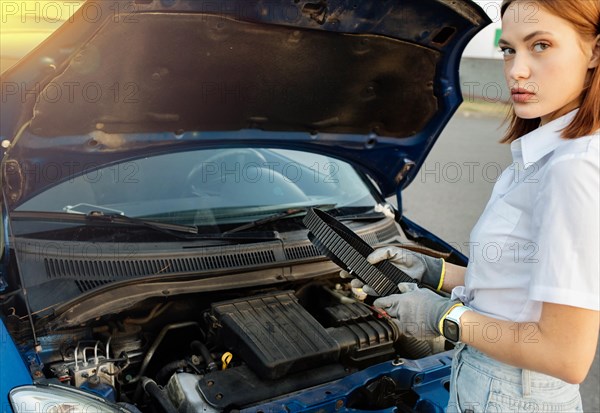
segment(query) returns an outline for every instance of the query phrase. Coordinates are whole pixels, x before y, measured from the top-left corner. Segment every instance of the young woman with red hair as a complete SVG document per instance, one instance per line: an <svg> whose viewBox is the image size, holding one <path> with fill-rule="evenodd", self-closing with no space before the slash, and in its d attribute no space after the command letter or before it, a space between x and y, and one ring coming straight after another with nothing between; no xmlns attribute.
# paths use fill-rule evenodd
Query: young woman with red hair
<svg viewBox="0 0 600 413"><path fill-rule="evenodd" d="M484 212L471 233L471 254L467 269L437 259L390 246L378 249L368 258L372 263L388 259L424 284L453 293L451 298L443 298L429 290L416 288L416 284L400 284L401 294L378 298L374 303L394 317L405 333L420 336L443 334L457 342L452 371L448 412L502 412L541 411L564 412L582 411L578 384L584 380L593 361L599 333L600 169L600 0L504 0L502 6L502 37L499 42L504 58L504 70L513 105L509 128L503 142L510 144L514 162L499 178ZM492 244L501 251L491 256L487 247Z"/></svg>

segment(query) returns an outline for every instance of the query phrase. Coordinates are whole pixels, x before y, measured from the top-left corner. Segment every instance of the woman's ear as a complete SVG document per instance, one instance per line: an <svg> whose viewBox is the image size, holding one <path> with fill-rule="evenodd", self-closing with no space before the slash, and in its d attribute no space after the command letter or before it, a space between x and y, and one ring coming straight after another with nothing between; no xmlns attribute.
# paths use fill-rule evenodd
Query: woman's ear
<svg viewBox="0 0 600 413"><path fill-rule="evenodd" d="M589 69L592 69L600 65L600 35L599 35L595 38L593 47L592 56L590 62L588 66Z"/></svg>

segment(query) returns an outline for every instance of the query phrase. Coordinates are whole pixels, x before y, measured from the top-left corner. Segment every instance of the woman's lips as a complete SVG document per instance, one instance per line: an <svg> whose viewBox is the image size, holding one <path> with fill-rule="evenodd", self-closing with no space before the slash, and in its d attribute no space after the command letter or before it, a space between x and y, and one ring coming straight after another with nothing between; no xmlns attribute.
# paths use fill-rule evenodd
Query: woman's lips
<svg viewBox="0 0 600 413"><path fill-rule="evenodd" d="M511 96L514 102L517 103L523 103L528 101L534 97L535 97L535 93L533 93L525 89L519 88L515 89L511 89Z"/></svg>

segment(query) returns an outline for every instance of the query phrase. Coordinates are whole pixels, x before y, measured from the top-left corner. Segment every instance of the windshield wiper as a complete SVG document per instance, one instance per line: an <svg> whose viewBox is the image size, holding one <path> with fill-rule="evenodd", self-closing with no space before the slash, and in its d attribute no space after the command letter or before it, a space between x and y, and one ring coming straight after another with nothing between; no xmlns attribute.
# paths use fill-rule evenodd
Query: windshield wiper
<svg viewBox="0 0 600 413"><path fill-rule="evenodd" d="M364 213L338 216L334 217L339 221L360 221L379 220L386 217L385 213L379 212L366 212Z"/></svg>
<svg viewBox="0 0 600 413"><path fill-rule="evenodd" d="M42 211L13 211L11 215L21 218L31 216L36 219L47 220L49 219L59 221L86 223L104 225L111 225L138 226L144 228L148 228L175 237L191 241L217 241L230 243L235 242L259 242L281 240L280 234L274 231L263 232L246 232L237 234L211 233L199 233L198 227L194 226L167 223L130 217L119 213L108 213L97 211L91 211L86 214L77 214L60 212Z"/></svg>
<svg viewBox="0 0 600 413"><path fill-rule="evenodd" d="M252 226L245 225L237 231L228 231L217 234L199 234L198 227L145 220L134 218L119 214L107 214L97 211L93 211L86 215L88 218L97 219L101 221L106 219L110 222L138 225L155 229L173 235L172 231L193 234L193 236L184 238L195 240L206 240L227 241L231 242L240 241L252 242L250 241L263 241L280 240L280 235L276 232L270 231L266 233L249 232L242 234L233 234L239 231L251 228ZM271 220L276 219L271 215ZM293 213L286 213L286 216ZM262 223L256 224L261 225Z"/></svg>
<svg viewBox="0 0 600 413"><path fill-rule="evenodd" d="M193 234L198 234L198 228L194 226L167 223L130 217L120 213L96 211L91 211L85 214L77 213L46 211L14 211L10 214L16 218L32 218L36 220L50 220L60 222L74 222L84 224L90 223L99 224L136 226L150 228L156 231L167 233L172 236L178 233Z"/></svg>
<svg viewBox="0 0 600 413"><path fill-rule="evenodd" d="M85 215L87 220L120 224L130 224L154 229L159 231L176 232L192 234L198 234L198 228L194 226L167 223L163 222L140 219L131 217L117 213L107 213L100 211L91 211Z"/></svg>
<svg viewBox="0 0 600 413"><path fill-rule="evenodd" d="M335 207L335 204L323 204L319 205L305 206L300 207L292 208L287 209L281 212L279 212L257 220L251 221L247 223L233 228L233 229L223 232L222 235L226 236L230 234L254 228L270 223L275 222L293 215L303 213L307 213L309 209L314 208L325 209L329 209Z"/></svg>

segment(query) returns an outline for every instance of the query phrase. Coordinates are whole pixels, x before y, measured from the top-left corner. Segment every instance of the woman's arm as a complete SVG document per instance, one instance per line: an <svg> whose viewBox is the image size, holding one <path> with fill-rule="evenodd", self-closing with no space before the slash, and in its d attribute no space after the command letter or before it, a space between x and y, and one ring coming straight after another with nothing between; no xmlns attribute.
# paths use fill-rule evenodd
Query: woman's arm
<svg viewBox="0 0 600 413"><path fill-rule="evenodd" d="M598 311L563 305L548 303L543 303L542 312L539 322L521 323L499 320L471 311L465 312L461 318L461 341L472 346L493 358L511 365L544 373L571 383L581 383L587 375L593 361L598 338L600 317Z"/></svg>
<svg viewBox="0 0 600 413"><path fill-rule="evenodd" d="M445 273L441 290L450 293L454 287L464 285L464 278L466 270L466 267L464 267L446 262L445 265Z"/></svg>

